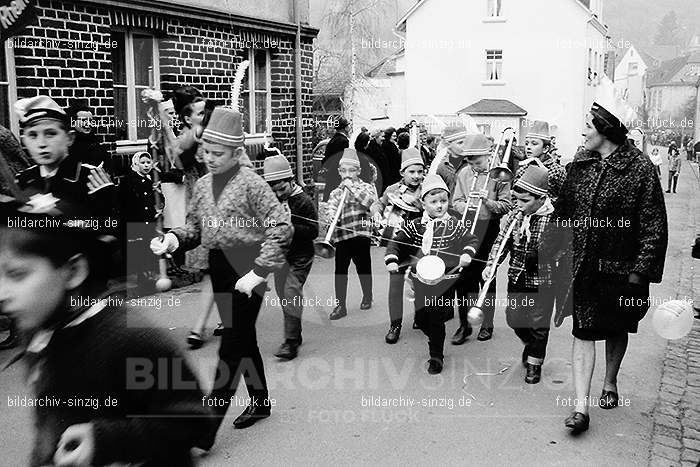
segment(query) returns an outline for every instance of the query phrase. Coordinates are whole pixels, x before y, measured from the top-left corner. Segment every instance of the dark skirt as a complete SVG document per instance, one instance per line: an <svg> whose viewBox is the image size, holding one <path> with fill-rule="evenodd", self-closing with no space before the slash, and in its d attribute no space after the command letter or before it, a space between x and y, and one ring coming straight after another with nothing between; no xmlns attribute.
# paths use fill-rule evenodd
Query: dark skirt
<svg viewBox="0 0 700 467"><path fill-rule="evenodd" d="M625 333L636 333L639 321L643 319L649 308L649 285L643 285L631 284L617 276L599 273L596 278L588 276L588 280L576 280L573 285L573 336L583 340L604 340Z"/></svg>

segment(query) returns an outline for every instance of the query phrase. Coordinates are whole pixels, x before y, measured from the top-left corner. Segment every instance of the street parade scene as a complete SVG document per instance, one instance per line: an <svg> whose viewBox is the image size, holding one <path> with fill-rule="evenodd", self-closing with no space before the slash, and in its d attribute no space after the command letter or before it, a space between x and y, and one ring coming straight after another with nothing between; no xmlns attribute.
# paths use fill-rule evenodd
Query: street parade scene
<svg viewBox="0 0 700 467"><path fill-rule="evenodd" d="M0 466L455 465L700 466L700 77L700 4L693 0L148 0L0 0Z"/></svg>

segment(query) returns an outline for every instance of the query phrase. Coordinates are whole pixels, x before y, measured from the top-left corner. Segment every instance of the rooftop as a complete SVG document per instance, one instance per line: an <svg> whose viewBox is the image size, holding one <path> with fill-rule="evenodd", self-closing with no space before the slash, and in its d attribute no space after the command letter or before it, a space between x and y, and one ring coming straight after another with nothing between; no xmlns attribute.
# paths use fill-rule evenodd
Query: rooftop
<svg viewBox="0 0 700 467"><path fill-rule="evenodd" d="M483 99L457 112L459 114L477 115L486 116L494 115L503 116L523 116L527 115L527 111L521 107L505 99Z"/></svg>

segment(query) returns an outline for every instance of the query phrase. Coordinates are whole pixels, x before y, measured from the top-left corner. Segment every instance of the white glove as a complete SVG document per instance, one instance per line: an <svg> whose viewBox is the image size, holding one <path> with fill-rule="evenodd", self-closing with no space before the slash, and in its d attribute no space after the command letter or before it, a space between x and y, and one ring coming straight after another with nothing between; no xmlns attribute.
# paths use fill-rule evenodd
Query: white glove
<svg viewBox="0 0 700 467"><path fill-rule="evenodd" d="M235 290L245 294L249 297L251 297L253 289L259 285L265 282L265 278L261 277L256 274L251 270L245 275L238 280L235 285Z"/></svg>
<svg viewBox="0 0 700 467"><path fill-rule="evenodd" d="M462 254L460 257L459 264L460 267L466 267L471 263L472 259L470 255L466 254Z"/></svg>
<svg viewBox="0 0 700 467"><path fill-rule="evenodd" d="M487 281L489 278L491 274L491 270L489 266L488 266L484 268L482 272L482 277L483 281Z"/></svg>
<svg viewBox="0 0 700 467"><path fill-rule="evenodd" d="M393 262L386 265L386 268L388 272L393 273L397 272L399 269L399 265L396 263Z"/></svg>
<svg viewBox="0 0 700 467"><path fill-rule="evenodd" d="M150 243L150 248L153 253L159 256L169 252L175 251L179 246L179 242L177 238L174 234L169 232L165 234L162 238L158 237L152 239Z"/></svg>

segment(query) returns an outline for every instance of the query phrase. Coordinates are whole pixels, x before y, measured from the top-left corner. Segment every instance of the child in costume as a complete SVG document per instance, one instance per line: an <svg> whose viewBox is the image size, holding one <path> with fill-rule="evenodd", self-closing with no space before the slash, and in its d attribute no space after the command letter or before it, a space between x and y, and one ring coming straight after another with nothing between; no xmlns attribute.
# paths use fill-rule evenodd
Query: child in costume
<svg viewBox="0 0 700 467"><path fill-rule="evenodd" d="M405 262L413 255L419 259L428 255L435 255L444 261L446 274L436 282L426 281L416 274L418 266L412 265L414 280L416 314L416 323L428 338L430 359L428 363L428 373L437 374L443 370L444 357L445 323L454 316L454 302L456 283L459 276L456 269L467 267L475 254L479 242L458 219L448 212L449 192L445 183L440 176L429 174L422 184L422 201L424 209L423 216L408 223L398 232L394 242L390 242L385 257L385 262L388 272L393 273L398 271L401 263Z"/></svg>
<svg viewBox="0 0 700 467"><path fill-rule="evenodd" d="M380 198L372 204L370 209L374 224L379 225L386 224L384 237L391 241L403 224L421 216L423 209L420 200L420 185L423 180L425 168L420 152L414 148L408 148L402 152L401 172L402 180L388 187ZM408 269L408 265L400 267L396 272L390 274L388 300L390 327L385 339L387 344L395 344L399 339L402 325L403 313L404 283L404 277Z"/></svg>
<svg viewBox="0 0 700 467"><path fill-rule="evenodd" d="M493 180L489 173L490 156L492 151L492 141L484 135L470 135L465 138L461 152L467 163L457 172L452 206L462 217L469 204L470 208L464 219L468 227L480 241L475 261L464 271L458 285L459 309L460 326L452 338L452 345L460 345L464 343L471 332L471 327L467 319L467 313L473 297L479 293L482 285L481 275L492 246L499 232L501 217L512 209L510 182ZM477 339L482 342L491 339L493 334L493 321L495 310L496 282L494 279L489 286L490 298L483 305L484 317ZM475 226L471 226L475 219L475 211L481 201L482 205ZM469 192L473 188L475 192Z"/></svg>
<svg viewBox="0 0 700 467"><path fill-rule="evenodd" d="M487 280L504 258L510 252L510 267L508 273L508 298L506 310L507 322L524 344L522 362L526 369L525 383L535 384L540 381L541 369L545 356L550 324L554 303L554 296L547 285L551 282L544 269L539 269L539 255L542 245L541 238L554 209L547 193L548 183L548 173L546 169L530 165L515 184L513 191L518 207L507 216L504 226L494 244L483 272L483 279ZM497 258L499 244L506 242L500 257ZM514 223L510 236L505 238L509 228Z"/></svg>
<svg viewBox="0 0 700 467"><path fill-rule="evenodd" d="M270 402L263 362L257 343L256 322L266 288L266 276L283 266L292 235L290 216L279 202L270 187L253 169L241 163L247 159L241 113L231 108L217 107L212 114L210 121L202 136L202 150L209 173L198 180L196 185L185 225L173 229L161 238L151 240L151 250L158 256L178 249L189 250L201 244L209 251L209 268L216 304L224 326L219 351L219 358L214 387L209 397L213 404L217 423L214 431L204 435L199 447L209 449L213 446L215 435L236 391L241 376L245 377L250 403L239 417L234 420L234 428L245 428L270 415Z"/></svg>
<svg viewBox="0 0 700 467"><path fill-rule="evenodd" d="M375 189L372 185L362 181L359 177L360 169L360 162L355 149L346 148L339 162L339 173L342 179L340 186L332 191L328 201L326 218L331 220L339 207L344 191L347 190L346 200L342 208L341 215L333 234L335 245L335 291L337 305L329 316L330 321L340 319L347 315L346 297L347 293L348 272L350 261L354 261L359 278L363 295L360 307L361 311L370 309L372 304L372 278L370 249L371 243L370 208L376 199Z"/></svg>
<svg viewBox="0 0 700 467"><path fill-rule="evenodd" d="M276 292L281 300L284 317L284 341L275 354L279 358L291 360L297 357L298 348L302 342L302 328L301 317L303 310L303 288L311 268L314 256L314 246L313 241L318 235L318 217L313 201L294 180L294 176L288 161L278 150L273 150L273 154L264 160L264 177L283 206L291 215L291 221L294 228L294 235L286 257L286 264L274 274Z"/></svg>
<svg viewBox="0 0 700 467"><path fill-rule="evenodd" d="M558 196L566 177L566 169L558 163L552 152L554 148L552 144L550 133L549 124L543 121L532 121L530 129L525 139L525 151L526 159L519 162L519 168L514 177L513 183L517 182L522 176L527 168L532 165L536 165L547 170L549 183L548 192L551 201L554 202Z"/></svg>

